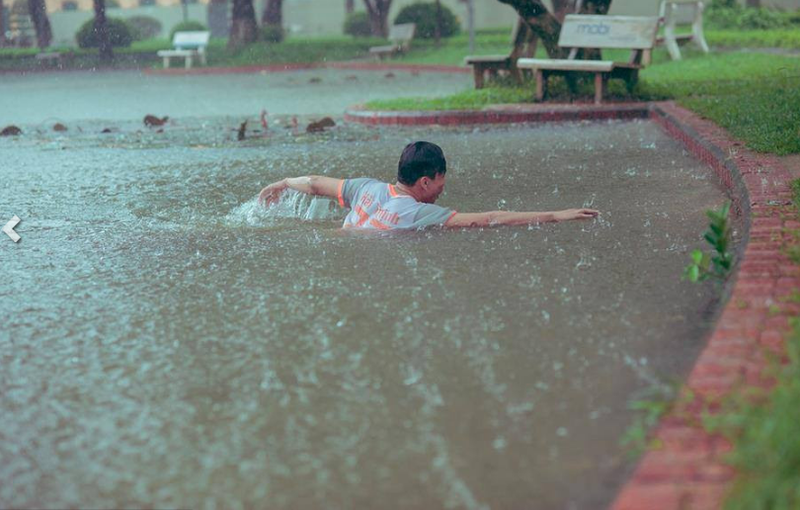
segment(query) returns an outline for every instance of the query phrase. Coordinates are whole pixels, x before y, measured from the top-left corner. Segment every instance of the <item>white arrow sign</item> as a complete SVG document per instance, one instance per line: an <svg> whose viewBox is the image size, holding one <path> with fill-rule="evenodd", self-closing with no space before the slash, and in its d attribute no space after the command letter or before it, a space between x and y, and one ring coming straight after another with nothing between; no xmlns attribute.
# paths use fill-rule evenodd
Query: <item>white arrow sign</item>
<svg viewBox="0 0 800 510"><path fill-rule="evenodd" d="M6 223L6 225L1 230L10 237L14 242L18 242L20 240L20 236L13 230L16 225L20 222L20 218L14 215L10 221Z"/></svg>

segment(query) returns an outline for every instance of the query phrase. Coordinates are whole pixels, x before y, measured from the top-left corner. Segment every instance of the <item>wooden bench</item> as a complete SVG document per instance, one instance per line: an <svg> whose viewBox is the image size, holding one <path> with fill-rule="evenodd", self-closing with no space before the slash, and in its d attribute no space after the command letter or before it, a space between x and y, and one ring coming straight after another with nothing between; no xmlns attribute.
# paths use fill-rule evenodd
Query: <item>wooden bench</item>
<svg viewBox="0 0 800 510"><path fill-rule="evenodd" d="M173 57L185 58L185 68L190 69L196 56L198 57L203 65L207 65L206 50L209 42L210 32L206 31L188 31L184 32L175 32L173 39L174 50L161 50L157 52L158 56L163 58L164 68L170 68L170 59Z"/></svg>
<svg viewBox="0 0 800 510"><path fill-rule="evenodd" d="M520 58L517 62L517 68L534 70L536 78L536 99L542 101L546 94L547 78L552 75L562 75L570 78L579 73L594 73L595 91L594 103L600 104L608 80L614 78L623 79L630 91L638 80L639 70L649 63L652 49L655 43L659 21L658 17L613 16L597 15L567 15L563 23L558 43L560 47L571 49L568 59L538 59ZM584 60L576 58L580 49L631 49L631 54L628 62L618 62L607 60Z"/></svg>
<svg viewBox="0 0 800 510"><path fill-rule="evenodd" d="M508 72L518 83L522 84L522 76L516 65L517 59L521 57L534 57L536 50L538 39L529 29L521 17L514 26L511 37L512 49L508 55L484 55L468 56L464 58L465 65L473 66L475 89L481 89L484 85L484 76L488 71L491 77L496 77L500 71Z"/></svg>
<svg viewBox="0 0 800 510"><path fill-rule="evenodd" d="M387 56L391 57L396 54L406 52L414 35L416 26L414 23L407 23L405 24L393 25L390 29L388 38L391 44L382 46L371 47L369 51L373 55L379 60Z"/></svg>
<svg viewBox="0 0 800 510"><path fill-rule="evenodd" d="M658 44L664 43L672 60L681 60L681 55L679 44L694 42L703 52L708 53L709 48L704 36L702 15L705 7L704 3L699 1L664 1L661 5L661 16L664 27L664 36L657 39ZM691 25L692 33L677 34L675 29L680 25Z"/></svg>

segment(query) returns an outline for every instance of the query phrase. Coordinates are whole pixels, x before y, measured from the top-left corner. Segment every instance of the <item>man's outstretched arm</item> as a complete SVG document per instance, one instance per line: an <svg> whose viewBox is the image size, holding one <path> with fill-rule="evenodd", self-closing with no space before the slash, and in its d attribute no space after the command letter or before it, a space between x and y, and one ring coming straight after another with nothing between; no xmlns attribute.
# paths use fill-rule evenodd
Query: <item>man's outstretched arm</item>
<svg viewBox="0 0 800 510"><path fill-rule="evenodd" d="M277 201L284 190L291 189L304 193L319 196L324 196L336 200L344 180L321 176L312 175L292 178L286 178L280 181L273 183L266 187L260 192L258 200L264 205L268 205Z"/></svg>
<svg viewBox="0 0 800 510"><path fill-rule="evenodd" d="M457 228L470 227L487 227L505 225L527 225L548 222L556 222L572 220L595 218L600 212L592 209L580 208L549 212L516 212L496 211L476 213L455 213L443 226Z"/></svg>

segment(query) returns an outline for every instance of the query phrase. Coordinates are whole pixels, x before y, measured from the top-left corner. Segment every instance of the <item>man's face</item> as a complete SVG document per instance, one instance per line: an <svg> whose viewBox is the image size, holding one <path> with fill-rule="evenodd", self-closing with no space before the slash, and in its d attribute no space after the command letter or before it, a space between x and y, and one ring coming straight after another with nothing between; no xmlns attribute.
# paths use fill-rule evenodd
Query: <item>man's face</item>
<svg viewBox="0 0 800 510"><path fill-rule="evenodd" d="M445 184L445 174L437 174L434 180L427 177L423 177L424 181L423 182L424 195L421 201L425 203L429 203L433 204L443 192Z"/></svg>

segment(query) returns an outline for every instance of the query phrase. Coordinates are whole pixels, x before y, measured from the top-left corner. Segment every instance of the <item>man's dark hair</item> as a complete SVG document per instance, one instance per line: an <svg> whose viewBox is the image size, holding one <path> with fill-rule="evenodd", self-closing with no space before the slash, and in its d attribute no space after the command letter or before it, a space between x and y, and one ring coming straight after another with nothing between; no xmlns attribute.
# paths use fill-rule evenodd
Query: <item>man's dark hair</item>
<svg viewBox="0 0 800 510"><path fill-rule="evenodd" d="M397 180L401 183L406 185L413 186L421 177L426 176L434 180L437 175L446 173L446 161L442 150L438 145L424 141L418 141L409 144L404 148L399 162L398 169Z"/></svg>

